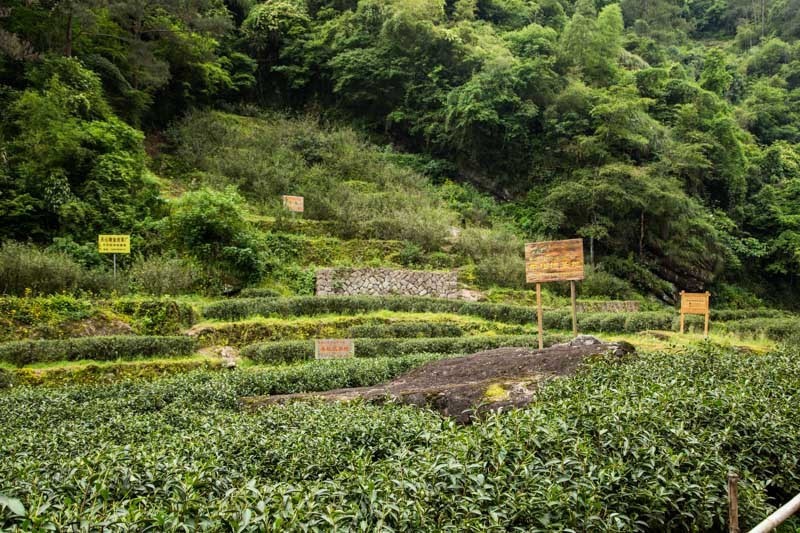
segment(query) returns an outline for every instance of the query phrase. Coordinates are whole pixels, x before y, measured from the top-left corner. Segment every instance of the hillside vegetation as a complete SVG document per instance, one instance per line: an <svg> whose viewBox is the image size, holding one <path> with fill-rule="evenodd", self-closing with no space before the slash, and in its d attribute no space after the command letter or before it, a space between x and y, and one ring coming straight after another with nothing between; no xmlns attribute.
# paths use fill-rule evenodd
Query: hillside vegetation
<svg viewBox="0 0 800 533"><path fill-rule="evenodd" d="M391 255L369 257L373 264L412 264L432 268L469 267L466 280L481 285L519 286L520 243L527 239L584 236L588 260L611 285L672 301L677 290L712 289L718 303L745 306L764 300L789 306L797 300L800 123L796 111L800 59L798 9L784 0L706 2L553 0L362 1L326 2L285 0L262 3L213 0L143 3L10 0L0 12L0 239L32 242L49 250L37 262L57 267L72 286L92 290L216 291L275 282L295 294L308 291L308 265L290 255L315 236L399 242ZM131 278L115 282L104 275L109 263L93 252L97 233L132 233L135 254L124 266ZM289 192L307 196L307 218L325 223L287 225L276 196ZM451 239L453 228L464 230L458 244ZM150 279L170 279L172 286L150 283ZM19 257L8 243L3 253Z"/></svg>

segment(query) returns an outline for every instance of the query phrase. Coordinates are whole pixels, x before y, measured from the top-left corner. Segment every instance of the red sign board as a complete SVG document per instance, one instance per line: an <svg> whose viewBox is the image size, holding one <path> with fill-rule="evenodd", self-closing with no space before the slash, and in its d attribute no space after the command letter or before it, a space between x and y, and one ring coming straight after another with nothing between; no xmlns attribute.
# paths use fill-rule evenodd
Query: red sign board
<svg viewBox="0 0 800 533"><path fill-rule="evenodd" d="M282 200L284 208L290 211L297 212L304 212L304 197L298 196L282 195Z"/></svg>
<svg viewBox="0 0 800 533"><path fill-rule="evenodd" d="M315 359L335 359L350 358L354 357L354 343L352 339L315 339Z"/></svg>

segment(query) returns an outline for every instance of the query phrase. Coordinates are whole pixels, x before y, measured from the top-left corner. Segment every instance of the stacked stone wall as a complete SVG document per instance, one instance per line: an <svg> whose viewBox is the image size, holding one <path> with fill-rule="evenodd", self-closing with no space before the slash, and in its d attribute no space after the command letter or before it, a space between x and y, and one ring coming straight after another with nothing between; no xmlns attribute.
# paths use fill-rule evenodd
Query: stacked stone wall
<svg viewBox="0 0 800 533"><path fill-rule="evenodd" d="M352 296L361 295L384 296L392 295L425 296L444 298L459 298L457 271L420 271L379 268L326 268L316 271L316 295L321 296Z"/></svg>

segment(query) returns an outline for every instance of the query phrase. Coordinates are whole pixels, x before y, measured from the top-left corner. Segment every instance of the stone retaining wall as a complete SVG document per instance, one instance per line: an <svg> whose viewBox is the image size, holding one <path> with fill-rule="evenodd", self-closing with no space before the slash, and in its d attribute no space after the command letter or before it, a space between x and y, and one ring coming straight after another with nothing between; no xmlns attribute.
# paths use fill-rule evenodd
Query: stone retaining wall
<svg viewBox="0 0 800 533"><path fill-rule="evenodd" d="M459 294L456 271L418 271L381 268L325 268L316 271L316 295L321 296L344 296L367 295L378 296L393 295L426 296L445 298L458 298Z"/></svg>

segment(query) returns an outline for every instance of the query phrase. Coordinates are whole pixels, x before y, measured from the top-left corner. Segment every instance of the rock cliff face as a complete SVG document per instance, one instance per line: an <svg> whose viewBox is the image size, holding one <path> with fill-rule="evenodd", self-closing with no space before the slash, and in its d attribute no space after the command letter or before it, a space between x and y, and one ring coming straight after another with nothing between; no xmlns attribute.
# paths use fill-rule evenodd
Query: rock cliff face
<svg viewBox="0 0 800 533"><path fill-rule="evenodd" d="M523 406L533 402L540 384L555 377L573 374L589 356L608 353L620 358L635 351L633 346L627 343L605 343L593 337L582 335L570 342L553 346L543 350L532 350L528 348L501 348L462 357L448 358L426 364L382 385L320 392L243 398L242 403L246 408L255 409L263 406L318 398L329 401L348 401L358 399L375 402L395 401L434 409L463 423L468 423L475 417L489 412Z"/></svg>
<svg viewBox="0 0 800 533"><path fill-rule="evenodd" d="M443 298L459 298L459 291L456 271L420 271L378 268L327 268L316 271L316 295L321 296L353 296L360 295L383 296L394 295L417 296L427 296Z"/></svg>

